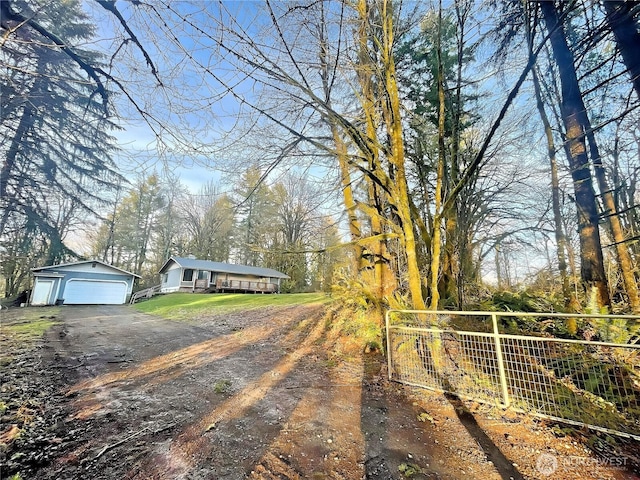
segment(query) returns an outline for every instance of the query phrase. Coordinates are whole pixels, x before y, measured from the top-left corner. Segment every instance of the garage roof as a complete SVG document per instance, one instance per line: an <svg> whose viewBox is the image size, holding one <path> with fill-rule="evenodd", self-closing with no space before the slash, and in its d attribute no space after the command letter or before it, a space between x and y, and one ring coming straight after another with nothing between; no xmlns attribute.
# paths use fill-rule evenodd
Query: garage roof
<svg viewBox="0 0 640 480"><path fill-rule="evenodd" d="M108 268L115 270L119 273L121 273L134 276L134 277L141 278L140 275L135 274L131 272L124 270L99 260L86 260L84 261L80 261L47 266L43 267L38 267L31 269L35 273L42 272L46 270L67 269L67 267L71 267L79 265L88 264L100 264Z"/></svg>
<svg viewBox="0 0 640 480"><path fill-rule="evenodd" d="M159 274L163 272L170 262L174 262L183 268L187 268L197 270L205 270L223 273L254 275L263 277L282 278L290 278L289 276L281 272L268 268L232 264L221 262L215 262L207 260L201 260L193 258L189 258L172 256L165 263L161 268Z"/></svg>

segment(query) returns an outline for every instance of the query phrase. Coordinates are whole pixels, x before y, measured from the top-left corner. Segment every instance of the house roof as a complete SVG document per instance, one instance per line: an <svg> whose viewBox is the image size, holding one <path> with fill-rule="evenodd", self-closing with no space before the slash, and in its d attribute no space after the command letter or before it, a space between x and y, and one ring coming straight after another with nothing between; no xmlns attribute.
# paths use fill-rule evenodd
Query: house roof
<svg viewBox="0 0 640 480"><path fill-rule="evenodd" d="M190 258L171 256L165 263L159 271L161 274L172 261L182 267L197 270L205 270L223 273L254 275L263 277L282 278L290 278L289 276L281 272L268 268L241 265Z"/></svg>
<svg viewBox="0 0 640 480"><path fill-rule="evenodd" d="M41 267L31 268L32 272L36 273L41 272L47 270L54 270L63 267L72 267L78 265L97 263L121 273L134 276L134 277L141 278L140 275L135 274L131 272L124 270L99 260L86 260L84 261L80 261L60 264Z"/></svg>

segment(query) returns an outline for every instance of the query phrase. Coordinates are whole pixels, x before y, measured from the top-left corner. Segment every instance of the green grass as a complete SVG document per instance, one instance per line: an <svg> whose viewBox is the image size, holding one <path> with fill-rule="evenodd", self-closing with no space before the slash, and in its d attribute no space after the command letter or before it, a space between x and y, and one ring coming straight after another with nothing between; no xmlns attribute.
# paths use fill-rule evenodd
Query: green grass
<svg viewBox="0 0 640 480"><path fill-rule="evenodd" d="M221 379L223 380L218 380L214 385L214 392L219 394L226 393L227 393L233 383L230 380L226 379Z"/></svg>
<svg viewBox="0 0 640 480"><path fill-rule="evenodd" d="M3 334L20 336L23 339L28 339L40 337L56 322L46 319L40 319L35 321L24 323L8 325L2 326Z"/></svg>
<svg viewBox="0 0 640 480"><path fill-rule="evenodd" d="M59 307L32 307L3 310L0 313L0 368L5 367L13 361L17 352L22 350L31 348L43 335L47 330L57 323L55 320L56 316L59 312Z"/></svg>
<svg viewBox="0 0 640 480"><path fill-rule="evenodd" d="M39 307L32 308L28 308L13 309L0 313L0 334L7 336L20 336L22 341L40 337L52 326L56 324L55 317L60 311L59 307L47 307L43 308Z"/></svg>
<svg viewBox="0 0 640 480"><path fill-rule="evenodd" d="M171 294L157 296L149 300L135 304L135 308L142 312L156 315L175 320L187 319L198 313L211 313L218 314L236 311L256 309L274 306L286 306L324 303L331 300L324 294L319 293L264 295L254 294L207 294L173 293Z"/></svg>

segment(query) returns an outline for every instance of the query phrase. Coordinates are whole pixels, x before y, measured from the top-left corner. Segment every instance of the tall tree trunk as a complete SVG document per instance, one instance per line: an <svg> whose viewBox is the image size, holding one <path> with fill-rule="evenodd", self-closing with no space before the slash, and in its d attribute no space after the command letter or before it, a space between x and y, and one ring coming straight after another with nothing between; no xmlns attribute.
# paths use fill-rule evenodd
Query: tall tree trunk
<svg viewBox="0 0 640 480"><path fill-rule="evenodd" d="M436 50L437 58L437 65L438 111L438 157L436 185L434 196L435 210L433 225L430 274L430 291L431 297L430 310L438 310L439 300L438 277L440 264L441 242L441 223L443 218L442 203L442 192L444 183L446 154L445 130L446 110L445 99L444 70L442 60L442 54L441 39L442 5L440 4L438 15L438 34Z"/></svg>
<svg viewBox="0 0 640 480"><path fill-rule="evenodd" d="M605 219L615 246L617 259L622 275L624 286L633 312L640 312L640 301L636 279L633 270L633 263L626 244L625 237L618 212L618 206L609 187L597 142L584 102L578 90L576 99L579 122L583 129L588 142L590 155L605 211ZM534 69L534 85L537 81L537 77ZM539 85L536 85L536 95L538 95ZM609 6L606 11L609 12Z"/></svg>
<svg viewBox="0 0 640 480"><path fill-rule="evenodd" d="M339 167L343 201L348 220L348 225L351 241L354 242L353 247L355 256L356 270L359 272L364 266L363 248L359 241L362 237L362 232L361 225L356 213L357 208L353 193L351 174L347 146L341 134L337 123L334 118L329 116L326 121L329 125L336 150L336 157ZM320 28L320 47L319 58L321 67L320 74L323 88L324 100L327 106L331 109L331 88L329 78L328 46L325 33L324 16L323 17L323 23Z"/></svg>
<svg viewBox="0 0 640 480"><path fill-rule="evenodd" d="M589 291L594 287L597 292L597 299L600 307L610 308L611 304L606 277L598 224L598 214L584 135L586 127L580 123L582 100L574 64L574 57L567 43L563 28L553 2L539 2L547 29L550 33L550 40L553 54L558 70L561 84L562 96L561 112L566 132L566 142L568 143L569 159L574 186L581 251L581 275L584 286Z"/></svg>
<svg viewBox="0 0 640 480"><path fill-rule="evenodd" d="M621 223L623 220L627 238L635 239L640 232L638 218L638 208L634 208L637 188L640 170L636 169L628 178L624 179L620 172L620 147L619 142L620 138L617 131L613 149L611 153L614 167L613 168L612 188L614 193L614 199L615 203L618 207L618 212L624 212L624 217L621 217ZM630 242L629 249L632 259L640 253L638 249L639 242ZM638 152L638 158L640 158L640 149Z"/></svg>
<svg viewBox="0 0 640 480"><path fill-rule="evenodd" d="M329 118L330 127L336 150L336 158L339 164L341 187L342 185L342 198L348 221L348 225L351 241L355 242L353 246L355 254L356 267L359 272L364 266L363 248L359 241L362 237L362 231L359 218L356 213L357 208L353 193L351 173L348 158L348 153L346 144L344 140L341 136L338 128L334 121Z"/></svg>
<svg viewBox="0 0 640 480"><path fill-rule="evenodd" d="M359 44L357 74L362 92L362 105L365 118L366 134L371 146L368 159L370 172L377 177L382 173L382 168L380 163L379 150L376 140L377 135L375 118L376 110L376 102L373 81L373 67L368 49L369 32L368 23L368 8L366 0L360 0L358 4L359 15L361 20L358 32ZM371 245L374 275L373 284L375 286L377 299L381 300L391 293L396 288L395 275L390 268L386 240L378 236L384 233L384 194L371 178L366 177L369 201L369 205L373 207L370 217L372 236L377 237Z"/></svg>
<svg viewBox="0 0 640 480"><path fill-rule="evenodd" d="M551 124L545 110L541 92L541 87L535 66L532 71L533 81L538 109L544 129L547 143L551 174L552 207L554 219L554 227L558 265L561 280L563 296L565 301L565 306L569 306L572 302L572 294L569 282L569 277L567 273L567 267L566 250L567 240L564 232L560 207L560 191L558 173L558 168L556 158L556 149Z"/></svg>
<svg viewBox="0 0 640 480"><path fill-rule="evenodd" d="M459 215L459 203L456 199L446 213L444 250L442 270L442 281L441 296L449 303L455 305L458 309L462 308L465 281L463 264L470 260L462 255L469 251L464 246L464 232L460 232ZM465 24L469 11L469 2L455 2L457 25L456 37L457 41L457 60L453 107L451 112L452 120L450 165L448 176L445 180L447 186L454 185L459 181L460 165L460 147L461 121L463 109L462 102L462 71L464 56ZM438 52L439 64L438 68L443 68L441 64L441 48ZM445 81L443 72L443 82Z"/></svg>
<svg viewBox="0 0 640 480"><path fill-rule="evenodd" d="M402 229L407 263L408 284L414 308L421 310L426 308L422 290L422 282L419 268L414 229L411 213L409 194L405 170L405 156L400 105L393 53L393 42L394 38L393 23L393 12L391 0L381 0L380 13L382 28L382 42L380 54L384 76L383 80L384 96L382 109L390 144L390 153L389 162L395 170L395 176L393 184L396 195L396 206Z"/></svg>
<svg viewBox="0 0 640 480"><path fill-rule="evenodd" d="M640 100L640 36L639 27L632 14L632 7L637 6L636 2L620 0L606 0L603 2L606 13L606 20L613 33L624 63L631 77L634 89Z"/></svg>
<svg viewBox="0 0 640 480"><path fill-rule="evenodd" d="M13 172L22 141L28 130L33 124L33 115L34 111L31 103L27 101L22 112L19 123L11 140L11 142L4 159L0 173L0 200L10 205L15 199L14 198L8 199L9 195L8 191L9 181ZM0 235L4 229L4 227L0 231Z"/></svg>
<svg viewBox="0 0 640 480"><path fill-rule="evenodd" d="M116 192L116 199L115 197L111 218L108 222L109 230L105 247L103 254L103 261L113 264L114 262L115 236L116 219L118 210L121 190L121 185L119 182ZM109 257L109 251L110 253L110 260Z"/></svg>
<svg viewBox="0 0 640 480"><path fill-rule="evenodd" d="M496 276L497 286L498 290L502 290L504 282L503 281L501 263L501 247L500 243L496 243L494 248L495 252L495 262Z"/></svg>
<svg viewBox="0 0 640 480"><path fill-rule="evenodd" d="M24 104L22 113L20 120L13 136L0 170L0 201L7 201L8 204L15 203L15 198L8 199L8 186L22 142L29 129L34 125L34 113L37 113L38 105L34 105L33 100L28 97ZM44 89L45 75L43 62L38 62L36 79L30 89L30 93L37 98L41 97ZM2 234L4 224L0 230L0 234Z"/></svg>
<svg viewBox="0 0 640 480"><path fill-rule="evenodd" d="M442 16L442 3L440 1L438 15L438 30L436 50L437 54L438 110L438 160L436 178L436 186L434 194L434 212L431 242L431 256L429 289L431 295L429 308L433 311L438 310L440 301L439 280L441 261L441 232L443 217L443 190L445 179L446 144L445 139L445 121L446 109L445 100L444 70L442 62L441 36ZM429 343L430 356L436 370L439 371L443 364L442 340L439 334L433 334ZM430 323L437 326L437 315L432 315L429 319Z"/></svg>
<svg viewBox="0 0 640 480"><path fill-rule="evenodd" d="M586 133L593 165L604 208L605 219L614 243L619 267L622 275L624 287L633 313L640 313L640 301L637 283L634 272L634 266L628 249L625 235L621 223L617 205L610 187L606 178L606 173L602 161L600 153L590 121L583 104L581 114Z"/></svg>

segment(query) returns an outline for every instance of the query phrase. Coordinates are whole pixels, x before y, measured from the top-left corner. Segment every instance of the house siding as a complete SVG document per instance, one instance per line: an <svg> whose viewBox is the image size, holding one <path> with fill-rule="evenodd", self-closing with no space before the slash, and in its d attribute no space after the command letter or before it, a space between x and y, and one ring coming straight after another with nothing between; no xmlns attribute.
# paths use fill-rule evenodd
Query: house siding
<svg viewBox="0 0 640 480"><path fill-rule="evenodd" d="M75 273L80 272L98 274L104 274L110 277L115 275L116 271L106 265L96 262L86 262L86 263L75 265L60 265L42 270L44 272L55 272L62 273L71 272Z"/></svg>
<svg viewBox="0 0 640 480"><path fill-rule="evenodd" d="M182 270L179 265L173 264L170 268L165 271L167 278L166 282L164 280L161 284L161 292L166 293L174 292L179 290L180 288L182 274Z"/></svg>

